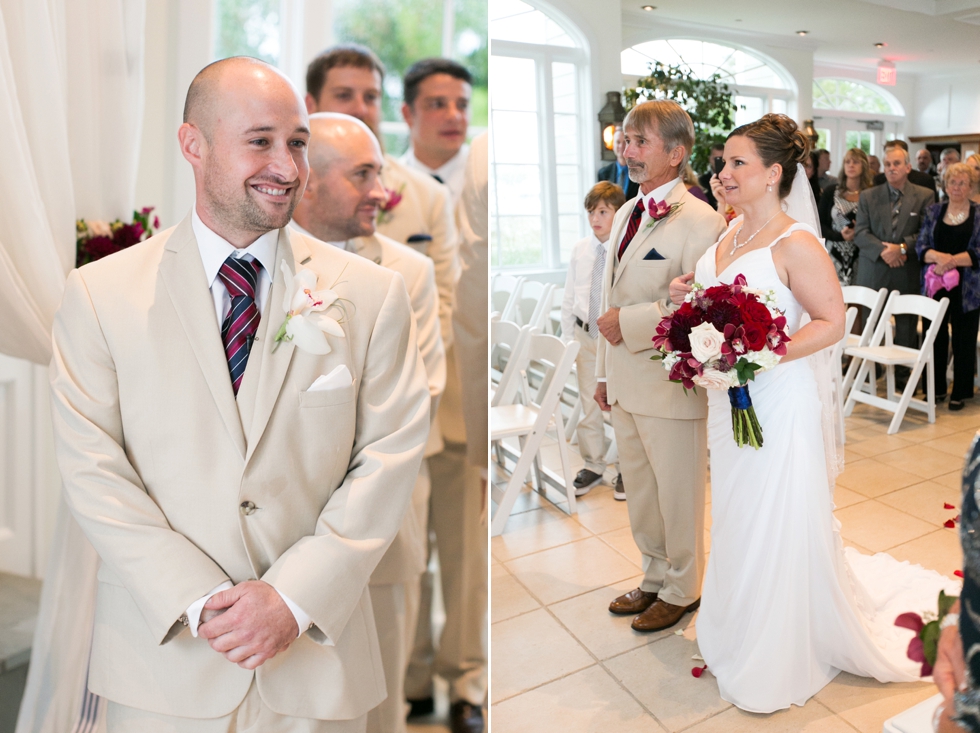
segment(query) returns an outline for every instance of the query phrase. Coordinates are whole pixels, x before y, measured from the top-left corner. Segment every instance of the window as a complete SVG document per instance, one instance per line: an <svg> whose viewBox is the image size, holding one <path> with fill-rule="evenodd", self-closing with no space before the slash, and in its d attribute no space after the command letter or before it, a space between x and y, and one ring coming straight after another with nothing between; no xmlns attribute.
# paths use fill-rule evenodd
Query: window
<svg viewBox="0 0 980 733"><path fill-rule="evenodd" d="M401 155L409 145L408 130L401 113L403 94L401 79L405 71L416 61L423 58L440 56L452 58L467 67L474 76L470 136L477 134L487 127L488 72L487 59L487 0L334 0L334 32L337 43L357 42L371 48L379 55L388 72L385 80L382 116L382 131L387 151L396 156Z"/></svg>
<svg viewBox="0 0 980 733"><path fill-rule="evenodd" d="M588 97L586 91L586 53L574 27L562 18L520 0L494 0L491 6L489 31L494 41L490 64L492 80L490 205L494 267L557 268L568 261L572 245L586 234L586 218L581 204L592 175L586 176L584 161L590 156L583 103Z"/></svg>
<svg viewBox="0 0 980 733"><path fill-rule="evenodd" d="M795 88L790 76L774 63L748 51L711 42L689 39L665 39L641 43L624 50L621 55L621 68L624 86L633 87L637 78L648 75L652 63L658 61L668 66L680 66L699 78L706 79L716 74L735 91L736 114L735 119L736 126L751 122L770 112L788 114L789 102L795 98Z"/></svg>
<svg viewBox="0 0 980 733"><path fill-rule="evenodd" d="M280 48L280 0L215 0L214 46L216 59L242 55L255 57L274 65L278 64Z"/></svg>
<svg viewBox="0 0 980 733"><path fill-rule="evenodd" d="M867 84L851 80L839 79L816 79L813 83L813 109L858 112L881 116L904 116L904 110L899 102L884 91Z"/></svg>

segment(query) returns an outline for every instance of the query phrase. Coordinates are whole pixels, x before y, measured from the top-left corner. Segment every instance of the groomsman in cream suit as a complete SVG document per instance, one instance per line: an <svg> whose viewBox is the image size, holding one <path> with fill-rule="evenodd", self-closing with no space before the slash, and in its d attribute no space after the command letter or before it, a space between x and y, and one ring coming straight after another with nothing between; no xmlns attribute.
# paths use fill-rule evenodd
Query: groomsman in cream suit
<svg viewBox="0 0 980 733"><path fill-rule="evenodd" d="M311 139L309 148L310 178L303 196L294 213L293 227L401 274L408 288L418 335L418 345L425 365L433 411L446 382L446 366L438 319L438 303L432 262L426 256L375 232L375 217L386 196L379 177L384 163L380 147L369 127L355 118L342 114L318 113L310 116ZM370 587L388 693L386 701L368 715L368 733L397 733L405 730L404 676L414 636L418 610L418 584L426 565L428 508L430 485L427 466L424 460L413 491L412 508L407 514L397 536L371 577Z"/></svg>
<svg viewBox="0 0 980 733"><path fill-rule="evenodd" d="M650 101L634 106L624 121L626 148L624 152L631 179L640 184L639 195L620 208L612 226L598 327L596 399L604 411L611 408L633 537L643 556L644 578L639 588L615 599L608 608L613 614L636 615L631 625L637 631L653 631L673 626L685 613L698 608L704 563L703 535L705 484L707 469L706 422L707 407L704 392L689 394L670 381L661 361L651 360L655 330L662 317L673 310L668 291L670 280L694 270L695 263L725 230L724 219L707 205L689 194L680 176L694 143L694 127L687 113L673 101Z"/></svg>
<svg viewBox="0 0 980 733"><path fill-rule="evenodd" d="M401 526L420 464L429 424L429 394L405 285L398 274L285 227L307 183L308 118L301 98L281 72L255 59L232 58L207 66L191 84L178 137L183 154L195 171L196 205L182 223L141 244L70 273L55 325L52 386L58 455L69 507L102 559L89 673L90 690L108 699L108 733L265 731L334 733L365 730L367 713L387 696L367 581Z"/></svg>

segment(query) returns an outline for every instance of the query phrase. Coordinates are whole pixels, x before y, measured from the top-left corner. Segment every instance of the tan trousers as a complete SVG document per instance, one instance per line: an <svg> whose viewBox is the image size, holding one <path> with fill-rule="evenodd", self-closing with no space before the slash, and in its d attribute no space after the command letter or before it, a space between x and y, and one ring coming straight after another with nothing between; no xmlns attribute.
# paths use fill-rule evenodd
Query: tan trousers
<svg viewBox="0 0 980 733"><path fill-rule="evenodd" d="M229 715L211 719L194 719L163 715L120 705L109 701L107 708L107 733L364 733L366 716L362 716L354 720L334 721L288 717L274 712L265 705L261 699L254 677L252 684L245 698L239 707ZM316 694L312 689L309 694Z"/></svg>
<svg viewBox="0 0 980 733"><path fill-rule="evenodd" d="M676 420L631 414L616 404L612 406L612 419L619 449L620 467L626 489L628 511L634 541L643 555L644 579L639 587L646 592L657 592L661 600L674 605L689 605L700 597L704 566L704 520L707 455L706 420Z"/></svg>
<svg viewBox="0 0 980 733"><path fill-rule="evenodd" d="M429 458L431 489L429 522L431 543L434 535L438 556L446 619L436 651L432 631L432 597L433 575L428 571L423 574L415 641L405 683L405 694L408 699L421 699L433 695L433 675L437 674L449 683L451 702L465 700L474 705L483 705L487 692L487 622L488 526L481 521L480 470L466 462L466 445L447 442L445 451Z"/></svg>
<svg viewBox="0 0 980 733"><path fill-rule="evenodd" d="M606 469L605 455L607 447L604 429L604 422L602 412L594 398L596 387L596 341L581 327L576 324L574 328L574 336L580 347L576 360L577 376L583 411L582 417L576 429L578 438L579 451L584 461L586 469L601 475Z"/></svg>
<svg viewBox="0 0 980 733"><path fill-rule="evenodd" d="M367 720L367 733L405 733L407 708L403 693L406 667L408 662L409 642L405 640L409 635L405 601L407 584L369 585L377 628L388 697L380 705L369 712Z"/></svg>

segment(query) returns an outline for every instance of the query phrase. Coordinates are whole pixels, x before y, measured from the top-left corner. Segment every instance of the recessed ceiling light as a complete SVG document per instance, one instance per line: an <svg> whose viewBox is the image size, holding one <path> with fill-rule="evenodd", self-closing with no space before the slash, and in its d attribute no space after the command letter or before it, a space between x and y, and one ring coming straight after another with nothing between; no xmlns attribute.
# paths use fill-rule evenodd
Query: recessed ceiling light
<svg viewBox="0 0 980 733"><path fill-rule="evenodd" d="M804 30L800 30L795 33L800 36L804 36L808 35L809 31Z"/></svg>
<svg viewBox="0 0 980 733"><path fill-rule="evenodd" d="M882 48L887 46L887 44L882 42L878 42L873 45L877 48Z"/></svg>
<svg viewBox="0 0 980 733"><path fill-rule="evenodd" d="M656 6L648 5L644 5L641 9L648 12L652 11L656 9Z"/></svg>

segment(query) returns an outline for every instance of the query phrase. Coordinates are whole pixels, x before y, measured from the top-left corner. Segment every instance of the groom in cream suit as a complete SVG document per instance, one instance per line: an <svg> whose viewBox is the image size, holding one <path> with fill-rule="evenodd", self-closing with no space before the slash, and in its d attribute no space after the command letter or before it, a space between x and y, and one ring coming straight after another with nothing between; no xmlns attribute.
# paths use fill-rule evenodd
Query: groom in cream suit
<svg viewBox="0 0 980 733"><path fill-rule="evenodd" d="M285 228L307 182L309 126L303 101L282 73L254 59L234 58L204 68L191 85L178 138L195 174L196 208L177 226L141 244L71 273L54 328L52 386L58 456L70 509L102 559L89 673L89 689L107 699L109 733L269 731L288 733L361 733L368 713L387 696L367 581L402 523L421 460L429 423L429 393L403 278L364 259ZM283 274L283 265L317 280L307 295ZM293 340L276 341L291 307ZM297 313L309 303L332 301L339 307Z"/></svg>
<svg viewBox="0 0 980 733"><path fill-rule="evenodd" d="M662 317L673 310L668 291L670 280L693 271L696 262L724 231L724 220L713 209L688 193L680 177L694 143L694 127L687 113L673 101L650 101L635 106L623 121L627 146L624 152L631 179L640 184L639 196L627 202L617 213L609 239L597 347L597 401L603 410L611 410L633 537L643 556L644 578L640 587L612 601L611 613L636 616L631 625L637 631L653 631L669 627L698 606L704 563L703 532L705 484L707 469L706 424L707 405L704 393L686 395L679 385L670 382L661 362L652 360L655 330Z"/></svg>

